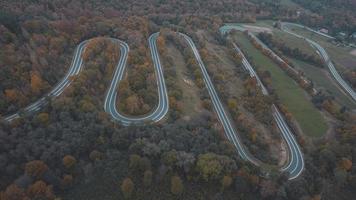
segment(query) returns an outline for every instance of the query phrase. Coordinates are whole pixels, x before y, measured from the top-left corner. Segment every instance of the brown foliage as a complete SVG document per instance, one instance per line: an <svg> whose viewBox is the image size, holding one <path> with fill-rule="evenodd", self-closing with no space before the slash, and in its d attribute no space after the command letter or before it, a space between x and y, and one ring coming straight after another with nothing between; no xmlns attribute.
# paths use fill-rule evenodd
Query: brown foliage
<svg viewBox="0 0 356 200"><path fill-rule="evenodd" d="M17 96L18 98L19 91L18 91L15 89L6 89L5 91L5 95L8 101L13 102L17 101Z"/></svg>
<svg viewBox="0 0 356 200"><path fill-rule="evenodd" d="M39 72L31 72L31 89L34 94L39 94L44 88L46 84L42 79L38 73Z"/></svg>
<svg viewBox="0 0 356 200"><path fill-rule="evenodd" d="M27 189L27 193L30 198L33 199L40 199L38 198L45 200L51 200L55 198L55 195L54 197L52 186L47 186L47 184L45 182L41 181L37 181Z"/></svg>
<svg viewBox="0 0 356 200"><path fill-rule="evenodd" d="M17 185L13 184L9 186L8 186L5 191L0 197L1 200L29 200L29 199L26 195L23 189L19 188Z"/></svg>
<svg viewBox="0 0 356 200"><path fill-rule="evenodd" d="M125 198L130 198L132 195L134 188L134 184L130 178L125 178L122 183L121 185L121 189Z"/></svg>
<svg viewBox="0 0 356 200"><path fill-rule="evenodd" d="M43 161L39 160L34 160L27 163L26 162L25 169L25 173L30 176L37 178L41 177L48 169L48 167Z"/></svg>
<svg viewBox="0 0 356 200"><path fill-rule="evenodd" d="M73 176L71 175L66 174L65 176L64 174L62 181L61 179L61 184L63 187L67 187L71 185L73 181Z"/></svg>
<svg viewBox="0 0 356 200"><path fill-rule="evenodd" d="M66 155L65 157L64 155L62 162L63 160L63 164L67 169L68 167L68 169L73 167L76 163L77 162L75 158L74 157L70 155Z"/></svg>

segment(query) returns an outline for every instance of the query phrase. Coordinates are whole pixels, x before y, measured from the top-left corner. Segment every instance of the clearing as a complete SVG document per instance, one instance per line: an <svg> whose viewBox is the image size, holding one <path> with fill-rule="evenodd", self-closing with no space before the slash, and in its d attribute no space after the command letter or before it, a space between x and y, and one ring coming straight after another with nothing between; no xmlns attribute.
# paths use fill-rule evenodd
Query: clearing
<svg viewBox="0 0 356 200"><path fill-rule="evenodd" d="M294 58L287 58L293 63L296 68L302 70L309 79L313 81L316 85L316 89L323 89L327 94L331 95L336 98L336 101L340 104L352 109L355 109L356 107L352 100L343 90L333 78L330 73L328 67L320 68L316 66L302 61ZM282 31L278 29L273 29L273 33L276 38L283 42L287 46L291 48L299 48L304 52L315 56L319 56L313 48L304 40L291 35Z"/></svg>
<svg viewBox="0 0 356 200"><path fill-rule="evenodd" d="M192 77L188 72L184 58L180 51L170 42L169 41L166 45L167 49L167 54L168 52L169 56L173 57L173 62L177 75L177 81L180 88L182 89L183 93L183 114L184 118L188 119L192 116L197 114L198 113L202 110L201 105L201 101L199 95L199 89L191 78Z"/></svg>
<svg viewBox="0 0 356 200"><path fill-rule="evenodd" d="M311 136L317 137L321 136L325 134L327 130L327 124L320 111L314 107L314 106L310 101L305 91L297 85L293 79L291 78L278 66L272 60L265 56L251 44L247 37L243 33L239 32L234 37L240 47L246 52L248 52L248 56L253 60L255 64L257 69L262 70L266 70L270 72L272 76L272 85L280 99L281 103L287 107L288 111L292 113L292 114L299 124L306 135Z"/></svg>

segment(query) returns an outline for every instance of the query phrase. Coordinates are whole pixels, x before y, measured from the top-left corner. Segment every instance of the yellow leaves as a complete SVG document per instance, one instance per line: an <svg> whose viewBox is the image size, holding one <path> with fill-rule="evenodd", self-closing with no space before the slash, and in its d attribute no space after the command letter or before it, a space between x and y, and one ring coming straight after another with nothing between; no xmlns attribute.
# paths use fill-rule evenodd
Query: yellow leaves
<svg viewBox="0 0 356 200"><path fill-rule="evenodd" d="M230 98L228 101L228 106L230 110L235 111L237 108L238 104L236 99L234 99Z"/></svg>

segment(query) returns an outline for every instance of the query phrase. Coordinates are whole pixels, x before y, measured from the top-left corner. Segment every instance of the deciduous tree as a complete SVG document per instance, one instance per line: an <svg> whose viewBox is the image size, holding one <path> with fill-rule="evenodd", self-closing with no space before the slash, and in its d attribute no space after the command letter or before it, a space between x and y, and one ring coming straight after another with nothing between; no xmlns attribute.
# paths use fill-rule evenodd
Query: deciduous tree
<svg viewBox="0 0 356 200"><path fill-rule="evenodd" d="M125 178L122 183L121 185L121 189L125 198L127 199L131 197L134 189L134 184L130 178Z"/></svg>

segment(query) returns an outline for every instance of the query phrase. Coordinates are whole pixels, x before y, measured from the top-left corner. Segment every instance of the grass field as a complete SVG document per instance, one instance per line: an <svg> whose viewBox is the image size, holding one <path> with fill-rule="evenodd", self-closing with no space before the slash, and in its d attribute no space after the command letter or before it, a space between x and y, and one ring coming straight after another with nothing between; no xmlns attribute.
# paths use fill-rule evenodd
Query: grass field
<svg viewBox="0 0 356 200"><path fill-rule="evenodd" d="M338 86L336 81L329 75L327 69L322 69L302 61L291 58L288 59L293 63L295 67L302 70L309 79L313 81L317 89L321 89L323 90L328 94L334 97L337 102L341 105L343 105L351 109L356 109L356 105L348 95L341 91L342 89Z"/></svg>
<svg viewBox="0 0 356 200"><path fill-rule="evenodd" d="M281 101L287 108L298 122L302 129L305 134L309 136L316 137L322 136L327 130L327 124L320 111L316 109L307 97L307 94L281 69L275 64L272 60L265 56L250 43L246 36L242 33L237 33L235 36L235 40L244 51L248 52L248 56L253 60L256 65L255 67L259 68L261 70L268 70L272 75L272 84L275 90Z"/></svg>
<svg viewBox="0 0 356 200"><path fill-rule="evenodd" d="M301 35L313 40L321 45L326 50L329 55L331 59L335 64L335 66L339 72L344 73L349 69L356 69L356 56L350 54L350 53L353 49L349 47L336 46L336 45L331 43L328 39L324 37L306 30L294 26L292 30Z"/></svg>
<svg viewBox="0 0 356 200"><path fill-rule="evenodd" d="M289 58L297 68L303 71L309 79L313 81L318 89L323 89L330 95L334 96L339 104L347 106L348 108L355 109L356 105L352 101L348 95L339 90L343 90L337 86L337 82L330 76L326 75L329 73L328 68L322 69L302 61L291 58ZM312 54L316 56L319 56L311 46L305 41L289 34L281 31L277 29L273 29L273 33L276 39L277 38L291 48L295 48L296 47L309 54Z"/></svg>
<svg viewBox="0 0 356 200"><path fill-rule="evenodd" d="M291 0L281 0L281 5L283 5L295 7L299 7L299 5L295 3Z"/></svg>
<svg viewBox="0 0 356 200"><path fill-rule="evenodd" d="M278 29L273 29L273 34L275 39L277 39L281 42L282 42L287 46L291 48L297 48L301 50L301 51L314 56L319 57L319 56L316 52L305 40L301 39L289 34L282 31Z"/></svg>

